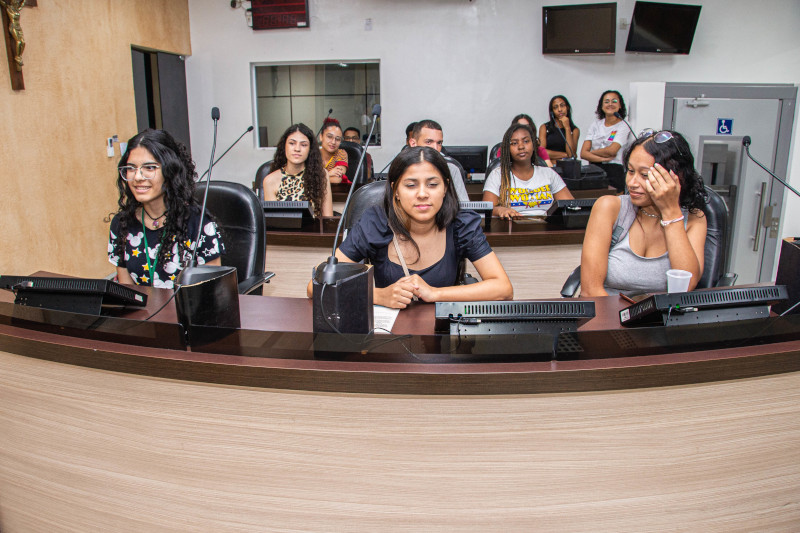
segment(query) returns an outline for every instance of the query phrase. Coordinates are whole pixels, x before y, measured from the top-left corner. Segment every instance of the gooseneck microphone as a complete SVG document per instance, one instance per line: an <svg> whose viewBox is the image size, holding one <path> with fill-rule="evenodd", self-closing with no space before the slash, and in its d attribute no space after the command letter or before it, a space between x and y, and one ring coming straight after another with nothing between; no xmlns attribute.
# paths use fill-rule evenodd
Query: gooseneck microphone
<svg viewBox="0 0 800 533"><path fill-rule="evenodd" d="M217 124L220 117L219 108L213 107L211 112L214 128L212 145L207 179L199 219L198 230L190 260L177 277L175 284L176 310L179 321L183 327L186 343L193 346L215 341L240 327L237 273L235 267L227 266L197 265L196 258L204 226L203 222L210 184L217 138Z"/></svg>
<svg viewBox="0 0 800 533"><path fill-rule="evenodd" d="M211 166L213 168L235 145L248 133L254 130L254 128L251 124L226 150L220 157L216 159ZM210 169L207 169L200 177L197 181L197 183L201 182L205 176L209 173Z"/></svg>
<svg viewBox="0 0 800 533"><path fill-rule="evenodd" d="M204 176L208 173L208 179L206 183L202 205L200 212L200 218L197 236L195 240L195 246L190 260L186 267L188 268L196 266L196 256L199 245L200 238L202 234L203 226L203 218L207 202L209 186L211 179L211 174L214 164L214 156L217 138L217 127L220 116L220 112L218 107L213 107L211 111L211 116L214 127L210 161L208 170L202 175Z"/></svg>
<svg viewBox="0 0 800 533"><path fill-rule="evenodd" d="M325 124L325 122L331 115L333 111L333 109L331 108L329 108L328 114L324 120L323 120L322 124L319 129L317 133L317 136L319 136Z"/></svg>
<svg viewBox="0 0 800 533"><path fill-rule="evenodd" d="M554 113L551 110L550 114L553 124L556 130L560 135L565 142L565 152L567 153L567 157L561 159L576 159L575 150L572 150L572 155L570 155L571 145L570 147L569 143L566 138L565 133L556 121Z"/></svg>
<svg viewBox="0 0 800 533"><path fill-rule="evenodd" d="M636 139L636 135L633 129L630 125L619 112L615 112L614 115L617 118L623 121L629 129L634 139Z"/></svg>
<svg viewBox="0 0 800 533"><path fill-rule="evenodd" d="M343 333L368 334L373 328L373 282L372 269L367 265L356 263L339 263L335 255L338 239L346 218L350 204L374 129L381 112L381 106L377 104L372 109L372 125L357 167L354 180L345 203L333 243L331 254L327 261L320 264L315 268L312 279L313 297L313 332L318 333Z"/></svg>
<svg viewBox="0 0 800 533"><path fill-rule="evenodd" d="M742 143L745 148L746 154L750 160L751 160L796 195L800 197L800 192L799 192L757 160L752 156L749 149L751 142L750 136L743 136Z"/></svg>

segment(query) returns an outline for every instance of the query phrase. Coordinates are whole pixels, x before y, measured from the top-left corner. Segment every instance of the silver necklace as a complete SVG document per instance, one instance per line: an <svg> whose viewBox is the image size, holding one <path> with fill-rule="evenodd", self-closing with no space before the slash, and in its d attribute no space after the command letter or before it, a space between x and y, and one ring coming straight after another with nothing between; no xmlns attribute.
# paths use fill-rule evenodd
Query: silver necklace
<svg viewBox="0 0 800 533"><path fill-rule="evenodd" d="M655 214L651 214L646 211L643 209L639 209L639 213L640 212L652 218L656 218L659 219L661 218L660 215Z"/></svg>

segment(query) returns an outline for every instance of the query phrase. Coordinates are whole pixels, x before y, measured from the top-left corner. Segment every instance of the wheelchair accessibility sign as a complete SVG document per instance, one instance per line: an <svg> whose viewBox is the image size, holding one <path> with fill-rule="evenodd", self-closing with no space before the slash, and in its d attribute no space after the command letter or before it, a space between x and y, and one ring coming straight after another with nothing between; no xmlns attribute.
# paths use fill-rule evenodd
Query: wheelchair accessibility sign
<svg viewBox="0 0 800 533"><path fill-rule="evenodd" d="M733 131L733 119L723 118L717 118L717 128L716 135L732 135Z"/></svg>

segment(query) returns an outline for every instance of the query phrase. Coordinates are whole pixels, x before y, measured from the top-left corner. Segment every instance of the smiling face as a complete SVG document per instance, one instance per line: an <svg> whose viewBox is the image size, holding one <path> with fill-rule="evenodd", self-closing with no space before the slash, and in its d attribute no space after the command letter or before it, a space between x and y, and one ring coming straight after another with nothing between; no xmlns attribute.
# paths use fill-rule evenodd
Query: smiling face
<svg viewBox="0 0 800 533"><path fill-rule="evenodd" d="M289 135L286 140L285 149L287 161L295 165L303 165L308 156L310 147L310 141L305 135L298 131L296 131Z"/></svg>
<svg viewBox="0 0 800 533"><path fill-rule="evenodd" d="M426 161L409 166L404 173L397 181L394 186L395 204L395 209L401 220L411 220L421 224L432 223L441 208L447 189L446 181L435 167Z"/></svg>
<svg viewBox="0 0 800 533"><path fill-rule="evenodd" d="M626 182L632 205L642 208L653 204L646 189L645 184L649 178L650 169L655 163L655 159L642 148L642 146L637 146L630 155L626 175Z"/></svg>
<svg viewBox="0 0 800 533"><path fill-rule="evenodd" d="M320 135L320 140L321 146L328 154L334 154L339 148L342 141L342 131L340 127L336 126L330 126L324 129Z"/></svg>
<svg viewBox="0 0 800 533"><path fill-rule="evenodd" d="M620 102L620 98L618 94L614 92L610 92L603 94L601 102L602 102L602 109L606 116L612 116L621 109Z"/></svg>
<svg viewBox="0 0 800 533"><path fill-rule="evenodd" d="M140 168L147 165L158 165L159 167L155 172L152 179L145 179L142 171L138 171L133 177L128 179L127 186L137 201L142 204L155 206L150 213L157 216L163 212L164 178L161 167L161 163L157 161L150 151L140 145L130 151L126 165Z"/></svg>
<svg viewBox="0 0 800 533"><path fill-rule="evenodd" d="M513 161L530 164L533 152L533 141L529 132L524 128L520 128L513 133L510 139L510 154Z"/></svg>
<svg viewBox="0 0 800 533"><path fill-rule="evenodd" d="M565 101L561 98L556 98L552 104L552 112L555 118L559 119L567 115L568 111L568 107Z"/></svg>

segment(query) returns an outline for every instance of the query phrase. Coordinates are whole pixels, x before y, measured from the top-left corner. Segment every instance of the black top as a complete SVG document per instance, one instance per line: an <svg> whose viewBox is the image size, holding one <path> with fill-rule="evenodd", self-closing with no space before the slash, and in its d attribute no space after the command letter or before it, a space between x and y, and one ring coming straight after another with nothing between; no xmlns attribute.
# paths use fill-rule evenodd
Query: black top
<svg viewBox="0 0 800 533"><path fill-rule="evenodd" d="M165 265L157 259L164 235L164 226L154 230L147 228L143 234L141 222L137 221L133 227L129 227L123 256L116 255L114 248L114 242L119 232L119 213L113 217L111 222L108 249L109 260L113 265L126 268L135 284L140 285L149 285L159 288L174 288L174 281L190 257L190 253L184 252L183 262L177 253L178 248L173 236L167 245L172 245L172 250ZM198 266L218 258L225 249L217 227L207 214L203 219L204 225L196 258ZM199 207L196 213L189 218L189 234L192 239L197 235L199 220ZM155 272L151 276L147 262L146 253L150 254L150 263ZM194 249L194 242L189 242L189 250Z"/></svg>
<svg viewBox="0 0 800 533"><path fill-rule="evenodd" d="M390 261L388 257L388 250L393 238L393 233L389 227L386 215L381 206L373 206L363 214L339 248L349 259L356 262L367 259L374 265L374 279L376 287L383 288L392 284L405 275L401 265ZM422 270L409 269L410 274L418 274L425 282L434 287L454 286L457 282L458 265L463 257L473 262L491 253L491 249L480 226L481 217L472 210L461 210L452 224L446 228L446 246L444 255L439 261Z"/></svg>
<svg viewBox="0 0 800 533"><path fill-rule="evenodd" d="M573 156L572 150L567 151L565 140L566 133L564 129L555 127L548 122L545 126L546 128L546 136L545 140L547 150L556 151L568 153L568 156ZM562 130L560 134L558 130Z"/></svg>

